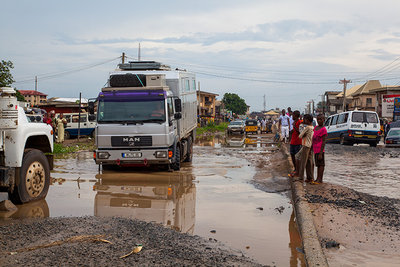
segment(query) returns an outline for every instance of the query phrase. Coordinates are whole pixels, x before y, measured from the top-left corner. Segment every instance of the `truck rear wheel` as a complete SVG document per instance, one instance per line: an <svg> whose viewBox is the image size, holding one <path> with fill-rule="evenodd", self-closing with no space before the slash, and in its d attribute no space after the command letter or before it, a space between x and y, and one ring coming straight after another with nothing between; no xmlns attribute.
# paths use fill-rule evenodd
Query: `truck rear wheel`
<svg viewBox="0 0 400 267"><path fill-rule="evenodd" d="M10 195L11 200L16 203L25 203L45 198L47 194L49 188L50 182L50 169L49 164L45 155L39 150L34 149L27 151L24 155L21 168L16 172L16 185L13 191Z"/></svg>
<svg viewBox="0 0 400 267"><path fill-rule="evenodd" d="M192 162L193 152L193 141L191 137L189 137L188 140L188 149L186 157L184 161L185 162Z"/></svg>

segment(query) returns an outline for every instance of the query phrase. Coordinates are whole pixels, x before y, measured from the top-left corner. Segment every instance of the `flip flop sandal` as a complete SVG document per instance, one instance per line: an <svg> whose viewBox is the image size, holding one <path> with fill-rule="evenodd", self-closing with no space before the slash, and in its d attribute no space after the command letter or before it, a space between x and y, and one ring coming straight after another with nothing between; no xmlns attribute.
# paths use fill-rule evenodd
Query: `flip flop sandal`
<svg viewBox="0 0 400 267"><path fill-rule="evenodd" d="M320 185L322 183L314 181L310 183L313 185Z"/></svg>

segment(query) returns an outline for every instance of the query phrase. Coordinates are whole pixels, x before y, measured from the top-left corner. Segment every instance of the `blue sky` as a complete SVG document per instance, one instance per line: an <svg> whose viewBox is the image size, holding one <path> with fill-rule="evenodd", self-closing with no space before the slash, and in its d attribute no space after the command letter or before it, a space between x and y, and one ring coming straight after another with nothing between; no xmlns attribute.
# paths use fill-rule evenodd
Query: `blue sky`
<svg viewBox="0 0 400 267"><path fill-rule="evenodd" d="M81 91L84 97L95 97L106 81L109 72L114 70L119 61L117 57L124 51L132 60L136 58L139 41L142 48L142 59L158 61L195 72L202 90L215 92L221 95L227 92L237 93L251 106L251 110L261 110L263 106L263 95L266 95L267 108L284 107L303 109L309 99L318 101L325 90L341 90L339 79L348 78L359 84L368 79L380 79L382 84L398 84L400 80L398 61L378 73L374 73L400 56L400 15L400 1L391 0L371 1L355 0L334 0L314 1L310 0L250 1L133 1L8 1L0 0L1 12L0 20L1 26L0 59L13 61L15 67L12 72L16 81L14 85L19 89L34 89L34 77L38 75L38 89L50 96L77 97Z"/></svg>

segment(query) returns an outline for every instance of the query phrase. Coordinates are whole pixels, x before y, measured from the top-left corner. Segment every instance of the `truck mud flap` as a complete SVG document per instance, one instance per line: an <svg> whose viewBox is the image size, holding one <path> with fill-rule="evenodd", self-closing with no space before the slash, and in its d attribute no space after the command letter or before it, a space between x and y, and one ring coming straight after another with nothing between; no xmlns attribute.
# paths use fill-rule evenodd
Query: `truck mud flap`
<svg viewBox="0 0 400 267"><path fill-rule="evenodd" d="M54 166L54 155L48 154L46 154L47 159L49 164L50 170L53 170Z"/></svg>

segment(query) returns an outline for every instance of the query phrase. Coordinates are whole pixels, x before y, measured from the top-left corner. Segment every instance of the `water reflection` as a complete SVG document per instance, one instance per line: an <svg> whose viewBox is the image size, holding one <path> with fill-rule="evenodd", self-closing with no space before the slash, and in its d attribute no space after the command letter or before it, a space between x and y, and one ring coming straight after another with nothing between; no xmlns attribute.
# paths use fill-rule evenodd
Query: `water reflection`
<svg viewBox="0 0 400 267"><path fill-rule="evenodd" d="M47 204L46 200L40 200L38 201L37 201L20 205L16 205L17 209L18 210L10 211L1 211L0 214L0 224L3 224L5 221L13 219L39 218L42 218L49 217L49 208Z"/></svg>
<svg viewBox="0 0 400 267"><path fill-rule="evenodd" d="M306 266L304 256L304 254L298 251L300 250L298 249L302 248L302 243L300 235L298 231L297 226L295 219L295 212L293 208L292 213L289 222L289 226L288 226L290 242L288 243L291 252L290 259L290 265L291 267L300 266Z"/></svg>
<svg viewBox="0 0 400 267"><path fill-rule="evenodd" d="M94 188L96 194L94 204L94 215L104 217L120 216L121 217L133 218L150 222L156 222L181 232L192 234L194 230L195 218L196 189L192 180L194 178L190 173L176 172L132 173L108 171L95 176L99 181L95 183Z"/></svg>

